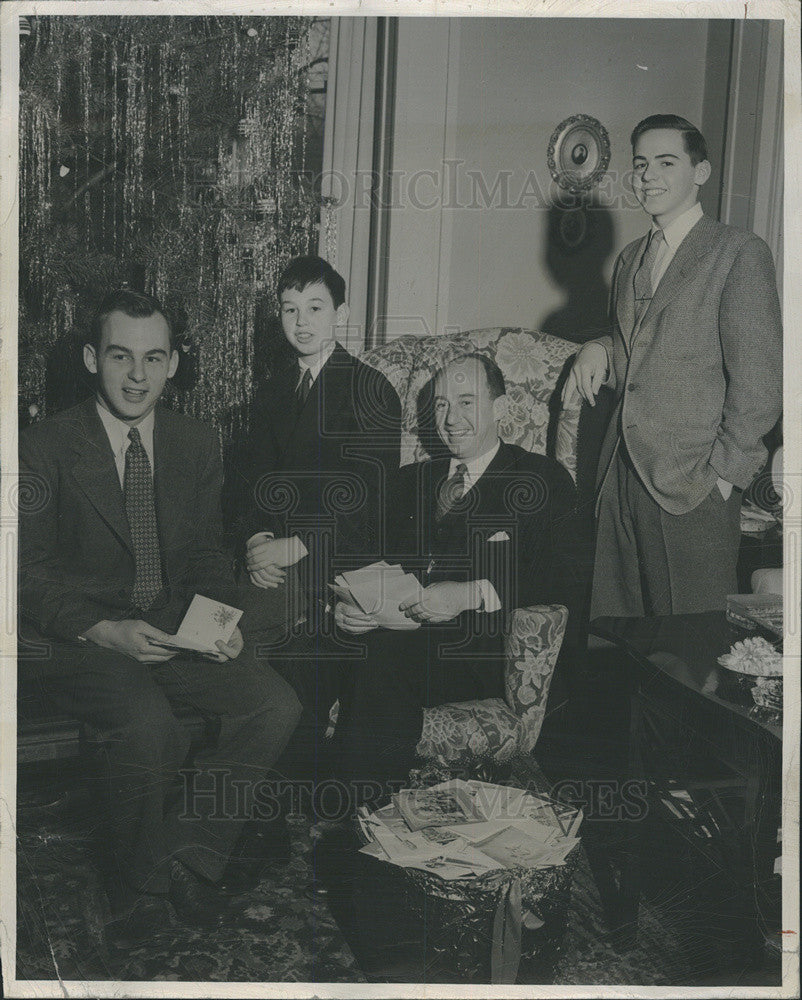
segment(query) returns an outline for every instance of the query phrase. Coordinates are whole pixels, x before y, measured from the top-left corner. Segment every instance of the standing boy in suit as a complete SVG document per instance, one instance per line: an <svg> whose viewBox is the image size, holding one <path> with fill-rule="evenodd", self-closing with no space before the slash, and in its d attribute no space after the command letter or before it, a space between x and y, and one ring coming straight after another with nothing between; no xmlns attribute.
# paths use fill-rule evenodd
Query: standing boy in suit
<svg viewBox="0 0 802 1000"><path fill-rule="evenodd" d="M406 616L424 627L414 631L395 631L377 628L373 620L351 604L339 601L334 612L337 623L347 633L366 636L367 662L353 666L353 702L343 737L342 779L351 782L356 795L362 782L404 781L415 758L415 747L421 735L423 707L449 702L503 696L504 624L515 607L554 603L567 605L572 626L578 618L584 584L581 538L576 512L576 493L569 474L554 460L500 441L497 430L498 407L505 392L504 377L493 361L477 353L455 359L439 372L434 382L434 416L438 435L450 454L401 469L388 558L401 561L409 571L416 571L423 586L420 596L399 606Z"/></svg>
<svg viewBox="0 0 802 1000"><path fill-rule="evenodd" d="M741 495L766 461L762 438L778 420L782 403L782 329L774 266L768 246L753 234L704 217L697 194L711 173L704 136L685 119L672 115L654 115L638 123L632 134L634 192L653 222L648 235L627 245L617 260L613 286L613 334L585 344L578 354L564 389L565 402L578 393L592 405L601 384L614 388L618 402L603 443L598 472L598 524L591 617L661 615L724 609L727 595L737 590L736 568L740 536Z"/></svg>
<svg viewBox="0 0 802 1000"><path fill-rule="evenodd" d="M293 259L281 275L277 289L283 333L294 355L289 364L275 373L257 396L251 427L252 443L250 465L245 474L253 503L245 559L252 583L259 587L277 587L284 583L287 536L300 538L308 552L298 566L308 604L305 631L271 654L269 659L294 687L308 712L302 728L314 743L325 731L329 710L339 695L340 651L319 632L328 595L326 586L340 570L359 567L380 557L384 539L384 505L399 465L401 410L398 395L384 376L348 353L335 339L335 330L348 322L344 280L322 257L310 256Z"/></svg>
<svg viewBox="0 0 802 1000"><path fill-rule="evenodd" d="M112 902L115 930L125 938L151 933L166 920L167 898L183 922L212 927L221 915L216 887L246 817L225 792L226 781L254 790L281 753L300 715L300 706L290 687L272 670L255 664L238 628L217 654L201 657L165 647L195 592L233 604L237 597L230 558L221 548L220 500L222 472L217 435L205 424L157 405L178 363L170 323L155 298L123 289L103 299L83 353L85 364L96 380L96 395L20 434L20 474L43 500L20 511L20 616L25 635L44 642L48 653L39 660L22 660L19 669L39 684L57 708L91 727L102 749L116 875ZM195 797L180 794L174 783L189 751L189 736L173 713L187 708L219 720L217 744L196 753Z"/></svg>

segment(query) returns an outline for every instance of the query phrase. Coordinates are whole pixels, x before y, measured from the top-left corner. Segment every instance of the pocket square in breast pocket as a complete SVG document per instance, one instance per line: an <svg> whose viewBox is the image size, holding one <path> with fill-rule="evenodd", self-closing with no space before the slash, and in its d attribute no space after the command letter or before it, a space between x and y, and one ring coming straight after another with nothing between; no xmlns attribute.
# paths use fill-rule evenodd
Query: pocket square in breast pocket
<svg viewBox="0 0 802 1000"><path fill-rule="evenodd" d="M509 541L510 538L506 531L498 531L490 537L487 541L490 542L496 542Z"/></svg>

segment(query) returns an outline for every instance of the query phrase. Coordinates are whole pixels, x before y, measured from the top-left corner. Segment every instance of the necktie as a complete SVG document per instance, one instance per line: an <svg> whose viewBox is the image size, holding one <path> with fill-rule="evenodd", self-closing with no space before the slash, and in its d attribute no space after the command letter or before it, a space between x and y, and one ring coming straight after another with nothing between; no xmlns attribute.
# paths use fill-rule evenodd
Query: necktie
<svg viewBox="0 0 802 1000"><path fill-rule="evenodd" d="M126 509L133 545L135 561L135 579L132 597L133 604L143 611L149 608L162 588L161 563L156 518L153 482L149 461L137 427L131 427L128 436L130 443L125 456L124 491Z"/></svg>
<svg viewBox="0 0 802 1000"><path fill-rule="evenodd" d="M312 383L311 370L308 368L304 368L303 373L296 389L296 412L298 416L303 409L310 391Z"/></svg>
<svg viewBox="0 0 802 1000"><path fill-rule="evenodd" d="M454 474L442 483L437 494L437 501L436 520L439 521L452 510L463 496L465 485L465 475L468 467L463 463L459 463L456 468Z"/></svg>
<svg viewBox="0 0 802 1000"><path fill-rule="evenodd" d="M651 230L643 256L634 277L635 309L635 321L633 329L637 329L648 307L653 295L652 280L652 272L657 255L663 241L663 231L659 227Z"/></svg>

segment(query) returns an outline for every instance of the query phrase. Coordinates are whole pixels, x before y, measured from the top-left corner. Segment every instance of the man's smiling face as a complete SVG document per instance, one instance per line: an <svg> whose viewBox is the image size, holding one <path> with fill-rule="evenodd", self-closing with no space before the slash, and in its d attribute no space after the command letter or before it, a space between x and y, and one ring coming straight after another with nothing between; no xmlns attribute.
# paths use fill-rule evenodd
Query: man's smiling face
<svg viewBox="0 0 802 1000"><path fill-rule="evenodd" d="M147 317L132 317L116 309L104 319L98 348L88 343L84 348L84 361L88 370L97 376L97 401L119 419L134 426L139 423L152 411L161 395L167 380L174 374L178 364L178 354L170 348L170 331L165 317L157 312Z"/></svg>
<svg viewBox="0 0 802 1000"><path fill-rule="evenodd" d="M710 174L710 164L706 159L694 165L685 147L684 138L680 131L672 129L654 129L644 133L638 138L633 153L633 189L644 210L662 227L667 226L697 202L699 186L707 180Z"/></svg>
<svg viewBox="0 0 802 1000"><path fill-rule="evenodd" d="M468 358L450 363L438 376L435 385L434 413L437 430L441 439L454 457L467 461L487 453L498 441L495 404L484 369L476 359Z"/></svg>

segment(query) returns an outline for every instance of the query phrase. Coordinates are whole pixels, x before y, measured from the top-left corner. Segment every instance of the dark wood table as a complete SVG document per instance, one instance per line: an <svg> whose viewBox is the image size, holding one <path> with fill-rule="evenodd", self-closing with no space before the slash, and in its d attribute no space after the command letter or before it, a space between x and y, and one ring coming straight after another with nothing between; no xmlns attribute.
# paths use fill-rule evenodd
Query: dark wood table
<svg viewBox="0 0 802 1000"><path fill-rule="evenodd" d="M629 661L631 710L630 735L630 776L648 781L653 792L667 796L679 788L692 803L687 819L692 824L694 808L698 824L712 843L711 831L730 847L730 857L740 857L740 872L756 902L752 947L762 951L767 940L776 946L780 924L779 880L774 875L774 861L780 850L776 842L780 816L780 789L783 729L779 719L756 714L749 688L737 676L718 665L717 658L750 633L727 622L724 612L647 618L600 618L591 623L590 650L615 646ZM623 881L624 907L636 929L640 884L640 848L637 833ZM726 809L718 810L723 797L734 795L744 803L740 816L725 816ZM699 817L701 802L707 804ZM704 837L698 840L704 850Z"/></svg>

